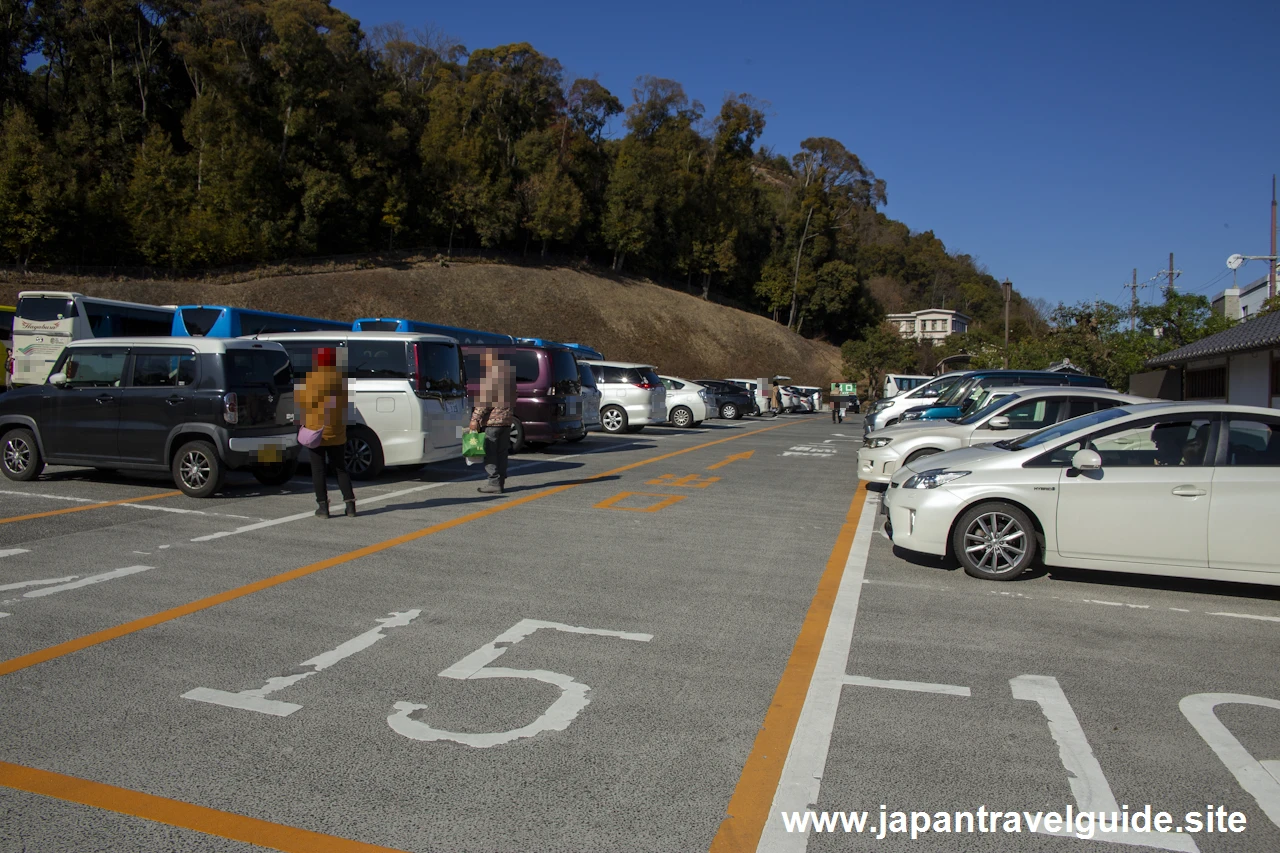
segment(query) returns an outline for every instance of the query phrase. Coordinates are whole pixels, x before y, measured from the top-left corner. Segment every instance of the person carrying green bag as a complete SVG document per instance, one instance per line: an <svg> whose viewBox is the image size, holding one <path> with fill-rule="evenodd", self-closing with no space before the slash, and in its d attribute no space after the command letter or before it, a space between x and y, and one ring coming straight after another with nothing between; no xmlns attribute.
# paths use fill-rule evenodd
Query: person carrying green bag
<svg viewBox="0 0 1280 853"><path fill-rule="evenodd" d="M482 458L485 454L485 438L484 433L468 431L463 437L463 456L467 458L468 464L472 464L476 458Z"/></svg>
<svg viewBox="0 0 1280 853"><path fill-rule="evenodd" d="M510 446L510 430L515 418L516 384L514 367L507 361L496 358L493 351L486 349L481 356L483 372L469 427L473 442L482 439L483 453L488 482L477 490L485 494L504 494L508 456ZM464 455L467 440L464 435Z"/></svg>

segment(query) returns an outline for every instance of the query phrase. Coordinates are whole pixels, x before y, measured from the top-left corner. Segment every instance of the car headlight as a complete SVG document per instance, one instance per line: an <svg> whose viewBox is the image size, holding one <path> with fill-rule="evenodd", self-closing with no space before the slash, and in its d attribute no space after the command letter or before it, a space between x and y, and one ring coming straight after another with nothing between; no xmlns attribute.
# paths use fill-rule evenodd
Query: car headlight
<svg viewBox="0 0 1280 853"><path fill-rule="evenodd" d="M887 400L882 400L875 403L872 408L872 412L877 412L882 411L887 408L891 405L891 401Z"/></svg>
<svg viewBox="0 0 1280 853"><path fill-rule="evenodd" d="M903 488L910 489L933 489L968 475L970 471L950 471L940 468L925 471L911 477L903 483Z"/></svg>
<svg viewBox="0 0 1280 853"><path fill-rule="evenodd" d="M903 421L917 420L923 418L923 412L906 412L901 416L900 420Z"/></svg>
<svg viewBox="0 0 1280 853"><path fill-rule="evenodd" d="M886 446L892 442L893 438L891 437L869 437L864 439L863 446L869 448L880 448Z"/></svg>

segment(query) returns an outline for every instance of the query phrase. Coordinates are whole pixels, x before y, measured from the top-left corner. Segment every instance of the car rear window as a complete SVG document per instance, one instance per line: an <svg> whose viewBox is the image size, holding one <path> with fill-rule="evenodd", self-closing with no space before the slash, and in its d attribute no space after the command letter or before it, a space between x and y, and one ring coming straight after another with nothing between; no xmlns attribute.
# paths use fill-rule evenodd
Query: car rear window
<svg viewBox="0 0 1280 853"><path fill-rule="evenodd" d="M264 386L287 387L291 382L292 371L290 358L286 353L278 350L237 349L228 349L225 355L225 367L228 386Z"/></svg>
<svg viewBox="0 0 1280 853"><path fill-rule="evenodd" d="M65 297L24 297L18 301L17 310L17 316L35 322L47 322L75 317L79 315L74 301Z"/></svg>
<svg viewBox="0 0 1280 853"><path fill-rule="evenodd" d="M597 389L597 385L594 373L589 365L579 362L578 367L581 385L586 388Z"/></svg>
<svg viewBox="0 0 1280 853"><path fill-rule="evenodd" d="M662 387L662 381L653 369L645 369L639 372L645 382L652 386Z"/></svg>
<svg viewBox="0 0 1280 853"><path fill-rule="evenodd" d="M529 384L538 382L541 373L536 350L522 349L518 350L494 350L495 359L503 360L515 367L517 383ZM485 372L480 352L465 353L465 368L468 381L477 381L483 378ZM574 375L576 380L576 369Z"/></svg>
<svg viewBox="0 0 1280 853"><path fill-rule="evenodd" d="M564 395L575 395L581 393L581 381L577 363L572 354L566 350L553 349L548 351L551 362L553 382L557 393Z"/></svg>
<svg viewBox="0 0 1280 853"><path fill-rule="evenodd" d="M452 344L440 343L418 342L413 345L416 349L416 387L419 392L429 392L438 393L444 396L463 396L466 392L462 361L459 348Z"/></svg>
<svg viewBox="0 0 1280 853"><path fill-rule="evenodd" d="M348 342L348 360L347 375L352 378L381 379L406 379L410 376L407 350L403 341L359 341Z"/></svg>
<svg viewBox="0 0 1280 853"><path fill-rule="evenodd" d="M347 357L345 343L338 341L297 341L282 343L291 361L293 378L297 382L302 382L311 369L314 351L321 348L337 349L338 364L347 363Z"/></svg>

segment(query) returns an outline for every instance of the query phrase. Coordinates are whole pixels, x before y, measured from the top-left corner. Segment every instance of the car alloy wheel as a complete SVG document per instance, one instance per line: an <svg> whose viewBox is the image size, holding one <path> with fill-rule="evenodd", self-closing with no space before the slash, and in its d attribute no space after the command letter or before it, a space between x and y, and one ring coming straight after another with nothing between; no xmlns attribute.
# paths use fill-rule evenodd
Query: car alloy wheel
<svg viewBox="0 0 1280 853"><path fill-rule="evenodd" d="M601 412L601 419L603 428L608 432L615 433L623 431L626 426L626 418L622 410L616 407L609 407Z"/></svg>
<svg viewBox="0 0 1280 853"><path fill-rule="evenodd" d="M33 453L30 445L21 437L11 437L4 443L3 462L6 469L14 475L23 475L31 465Z"/></svg>
<svg viewBox="0 0 1280 853"><path fill-rule="evenodd" d="M345 463L348 473L358 477L368 472L373 463L373 449L370 443L364 438L360 436L353 436L347 439L345 447Z"/></svg>
<svg viewBox="0 0 1280 853"><path fill-rule="evenodd" d="M738 418L738 407L732 403L725 403L721 408L721 416L725 419L734 420Z"/></svg>
<svg viewBox="0 0 1280 853"><path fill-rule="evenodd" d="M193 449L183 455L180 465L180 476L183 483L193 491L197 491L206 487L212 475L212 466L206 454L202 451Z"/></svg>
<svg viewBox="0 0 1280 853"><path fill-rule="evenodd" d="M676 426L682 428L686 428L690 426L693 420L691 411L687 407L679 406L671 413L671 422Z"/></svg>
<svg viewBox="0 0 1280 853"><path fill-rule="evenodd" d="M964 535L964 549L975 569L987 575L1003 575L1016 571L1020 572L1024 565L1029 536L1018 519L1011 515L997 510L992 510L975 516L966 527Z"/></svg>

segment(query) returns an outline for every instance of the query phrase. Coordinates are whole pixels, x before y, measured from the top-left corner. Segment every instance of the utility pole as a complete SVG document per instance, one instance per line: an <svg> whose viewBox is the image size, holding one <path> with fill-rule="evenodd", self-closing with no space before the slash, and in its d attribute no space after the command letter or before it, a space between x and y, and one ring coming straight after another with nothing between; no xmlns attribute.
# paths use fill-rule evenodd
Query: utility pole
<svg viewBox="0 0 1280 853"><path fill-rule="evenodd" d="M1169 276L1168 285L1168 293L1172 295L1174 287L1174 253L1171 252L1169 257L1168 278Z"/></svg>
<svg viewBox="0 0 1280 853"><path fill-rule="evenodd" d="M1277 262L1277 211L1276 188L1276 177L1273 173L1273 196L1271 206L1271 248L1270 253L1272 257L1269 267L1268 299L1273 298L1276 294L1277 276L1276 272Z"/></svg>
<svg viewBox="0 0 1280 853"><path fill-rule="evenodd" d="M1137 270L1135 267L1132 274L1131 295L1131 309L1130 313L1131 327L1131 332L1136 328L1136 316L1138 305L1137 288L1138 290L1137 277Z"/></svg>
<svg viewBox="0 0 1280 853"><path fill-rule="evenodd" d="M1009 315L1012 286L1007 277L1003 284L1003 291L1005 311L1004 314L1004 352L1003 363L1004 369L1008 369L1009 365L1008 353L1009 339Z"/></svg>

